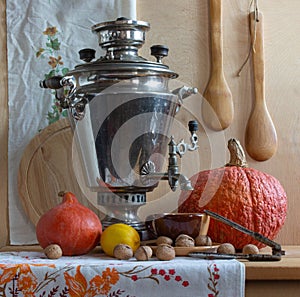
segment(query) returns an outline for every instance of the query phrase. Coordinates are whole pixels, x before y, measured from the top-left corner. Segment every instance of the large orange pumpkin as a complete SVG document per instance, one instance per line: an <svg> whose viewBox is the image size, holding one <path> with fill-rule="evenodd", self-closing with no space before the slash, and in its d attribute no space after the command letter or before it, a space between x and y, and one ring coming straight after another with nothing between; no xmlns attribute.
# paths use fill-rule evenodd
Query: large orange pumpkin
<svg viewBox="0 0 300 297"><path fill-rule="evenodd" d="M225 167L212 170L207 170L194 175L191 179L194 189L192 192L184 191L180 194L178 212L201 212L205 209L213 211L253 231L258 232L270 239L274 239L283 225L286 218L287 206L287 196L281 184L275 177L252 168L248 168L247 165L244 152L239 142L234 139L230 139L228 143L231 159ZM222 243L229 242L233 244L237 249L241 249L245 244L251 243L255 244L260 248L265 246L251 237L234 229L223 223L211 219L208 234L213 241Z"/></svg>
<svg viewBox="0 0 300 297"><path fill-rule="evenodd" d="M92 250L100 242L100 238L102 231L102 225L97 215L93 211L79 203L74 194L70 192L62 193L63 197L63 202L51 209L43 215L42 215L37 224L36 229L36 233L37 239L42 248L46 248L49 244L57 244L62 248L63 255L68 256L85 254Z"/></svg>

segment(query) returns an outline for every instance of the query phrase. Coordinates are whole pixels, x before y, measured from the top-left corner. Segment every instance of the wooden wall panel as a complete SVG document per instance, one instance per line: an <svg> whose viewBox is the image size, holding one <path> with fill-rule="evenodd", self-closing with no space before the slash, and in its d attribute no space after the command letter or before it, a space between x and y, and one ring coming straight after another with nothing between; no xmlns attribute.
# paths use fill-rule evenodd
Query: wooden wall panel
<svg viewBox="0 0 300 297"><path fill-rule="evenodd" d="M1 62L0 77L0 90L1 94L0 99L0 215L1 219L0 228L0 246L4 246L8 244L8 204L7 200L8 192L8 182L7 167L8 161L7 157L8 133L8 115L7 92L7 76L6 33L6 22L5 5L5 1L1 0L0 3L0 58Z"/></svg>

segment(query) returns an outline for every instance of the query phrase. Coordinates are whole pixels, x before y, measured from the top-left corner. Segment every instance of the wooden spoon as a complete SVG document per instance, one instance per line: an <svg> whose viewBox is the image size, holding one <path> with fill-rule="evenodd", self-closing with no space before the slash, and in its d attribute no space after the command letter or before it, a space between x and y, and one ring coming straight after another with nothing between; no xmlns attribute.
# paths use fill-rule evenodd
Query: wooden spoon
<svg viewBox="0 0 300 297"><path fill-rule="evenodd" d="M210 0L210 10L211 32L211 72L209 81L203 95L206 100L203 100L202 111L203 120L208 127L214 130L218 131L226 129L231 123L233 119L233 106L232 95L224 76L223 65L223 46L222 23L222 0Z"/></svg>
<svg viewBox="0 0 300 297"><path fill-rule="evenodd" d="M249 15L250 19L250 30L253 47L252 48L253 78L254 76L254 90L255 98L254 105L247 124L245 138L245 147L248 153L254 160L261 161L267 160L273 156L277 149L277 133L267 108L265 97L265 85L264 56L263 33L263 14L258 12L257 17L255 12L251 12Z"/></svg>

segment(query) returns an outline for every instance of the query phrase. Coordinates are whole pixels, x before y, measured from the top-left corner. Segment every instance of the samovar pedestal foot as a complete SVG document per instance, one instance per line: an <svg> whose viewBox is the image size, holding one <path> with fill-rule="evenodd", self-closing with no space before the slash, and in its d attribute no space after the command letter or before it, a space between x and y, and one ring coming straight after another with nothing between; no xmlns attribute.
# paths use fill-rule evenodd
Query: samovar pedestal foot
<svg viewBox="0 0 300 297"><path fill-rule="evenodd" d="M110 193L98 193L98 204L104 207L106 211L106 215L101 221L103 228L104 229L113 224L118 223L123 223L131 226L136 229L139 234L142 241L154 239L154 235L146 228L145 223L138 216L138 208L146 204L146 193L119 193L117 194L112 192Z"/></svg>

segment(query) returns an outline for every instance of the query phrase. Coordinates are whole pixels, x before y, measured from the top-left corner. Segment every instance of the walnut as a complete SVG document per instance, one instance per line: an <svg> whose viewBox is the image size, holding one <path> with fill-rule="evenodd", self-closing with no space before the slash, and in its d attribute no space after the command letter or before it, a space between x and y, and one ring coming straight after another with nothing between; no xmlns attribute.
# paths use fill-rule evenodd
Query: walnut
<svg viewBox="0 0 300 297"><path fill-rule="evenodd" d="M235 247L230 243L224 243L220 245L217 250L217 253L224 254L235 254Z"/></svg>
<svg viewBox="0 0 300 297"><path fill-rule="evenodd" d="M133 251L131 247L129 245L125 244L119 244L115 246L113 253L115 258L122 260L127 260L133 257Z"/></svg>
<svg viewBox="0 0 300 297"><path fill-rule="evenodd" d="M259 250L257 246L253 244L248 244L244 246L242 250L242 253L245 254L258 254L259 252Z"/></svg>
<svg viewBox="0 0 300 297"><path fill-rule="evenodd" d="M184 234L180 234L176 239L175 242L175 246L178 247L193 247L195 246L195 242L193 238L188 235Z"/></svg>
<svg viewBox="0 0 300 297"><path fill-rule="evenodd" d="M161 244L157 247L156 252L156 257L160 260L166 261L174 259L175 257L176 256L174 247L168 244Z"/></svg>
<svg viewBox="0 0 300 297"><path fill-rule="evenodd" d="M170 238L166 236L159 236L156 240L156 245L165 244L173 245L171 244L173 244L173 240Z"/></svg>
<svg viewBox="0 0 300 297"><path fill-rule="evenodd" d="M44 251L44 252L47 257L47 258L52 259L57 259L61 257L62 255L62 250L60 246L56 244L51 244L45 248Z"/></svg>
<svg viewBox="0 0 300 297"><path fill-rule="evenodd" d="M142 261L148 261L152 256L152 250L150 246L140 246L136 251L134 254L134 256L137 260Z"/></svg>
<svg viewBox="0 0 300 297"><path fill-rule="evenodd" d="M195 245L198 246L212 246L212 241L210 237L206 235L198 235L195 239Z"/></svg>

